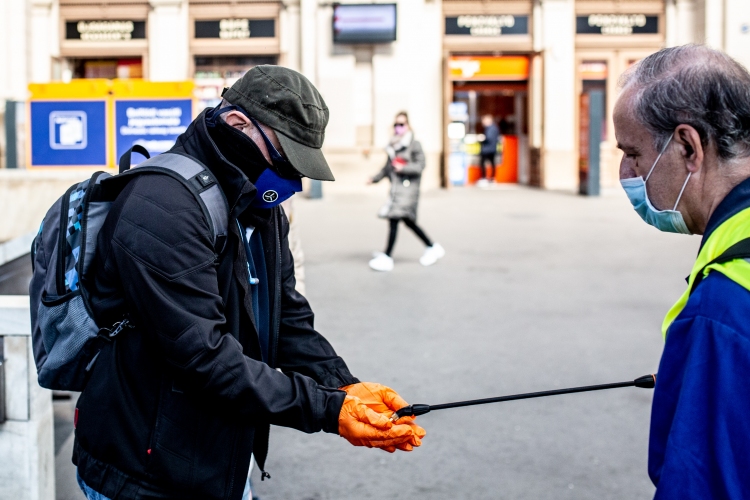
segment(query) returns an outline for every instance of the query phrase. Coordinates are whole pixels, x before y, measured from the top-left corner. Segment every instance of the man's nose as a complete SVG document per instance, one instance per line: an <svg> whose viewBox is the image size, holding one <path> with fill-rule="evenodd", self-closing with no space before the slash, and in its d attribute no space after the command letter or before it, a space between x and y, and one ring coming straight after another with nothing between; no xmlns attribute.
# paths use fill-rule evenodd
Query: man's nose
<svg viewBox="0 0 750 500"><path fill-rule="evenodd" d="M620 164L619 173L619 179L622 180L636 177L638 176L633 166L629 164L631 162L626 161L625 155L623 155L623 158Z"/></svg>

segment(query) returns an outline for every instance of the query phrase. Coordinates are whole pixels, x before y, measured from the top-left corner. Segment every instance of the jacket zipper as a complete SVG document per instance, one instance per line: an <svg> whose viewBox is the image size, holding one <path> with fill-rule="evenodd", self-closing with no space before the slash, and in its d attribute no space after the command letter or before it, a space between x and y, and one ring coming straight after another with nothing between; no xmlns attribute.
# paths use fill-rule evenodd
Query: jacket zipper
<svg viewBox="0 0 750 500"><path fill-rule="evenodd" d="M272 355L268 357L272 363L270 367L275 368L277 357L278 344L280 324L280 311L281 289L281 264L280 262L281 256L280 226L279 222L281 218L278 207L276 207L275 228L276 257L275 262L275 273L276 287L274 299L274 335L274 346Z"/></svg>

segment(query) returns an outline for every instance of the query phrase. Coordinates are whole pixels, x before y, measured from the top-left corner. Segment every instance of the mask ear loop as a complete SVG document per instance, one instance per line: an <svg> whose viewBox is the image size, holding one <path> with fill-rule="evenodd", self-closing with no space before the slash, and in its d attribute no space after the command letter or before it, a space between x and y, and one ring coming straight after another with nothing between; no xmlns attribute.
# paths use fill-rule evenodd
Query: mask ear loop
<svg viewBox="0 0 750 500"><path fill-rule="evenodd" d="M650 177L658 162L666 150L671 141L672 137L673 139L674 131L670 136L668 140L657 157L649 172L644 181L644 183L646 183Z"/></svg>
<svg viewBox="0 0 750 500"><path fill-rule="evenodd" d="M687 177L678 196L677 200L674 206L673 211L676 211L678 205L682 195L690 178L693 172L689 172Z"/></svg>

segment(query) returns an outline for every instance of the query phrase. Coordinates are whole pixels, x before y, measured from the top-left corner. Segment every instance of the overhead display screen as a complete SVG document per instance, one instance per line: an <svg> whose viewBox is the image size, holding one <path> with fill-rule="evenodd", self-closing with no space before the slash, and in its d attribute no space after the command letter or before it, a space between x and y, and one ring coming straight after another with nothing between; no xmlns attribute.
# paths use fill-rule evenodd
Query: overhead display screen
<svg viewBox="0 0 750 500"><path fill-rule="evenodd" d="M333 43L352 44L371 44L392 42L396 40L396 4L354 4L344 5L338 4L334 6L333 19Z"/></svg>

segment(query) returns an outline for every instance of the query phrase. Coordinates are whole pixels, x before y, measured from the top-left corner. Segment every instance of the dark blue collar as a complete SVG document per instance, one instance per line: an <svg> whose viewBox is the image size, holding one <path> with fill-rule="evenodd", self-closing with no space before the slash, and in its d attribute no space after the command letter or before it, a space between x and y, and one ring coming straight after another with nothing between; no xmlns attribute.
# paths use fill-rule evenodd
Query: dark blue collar
<svg viewBox="0 0 750 500"><path fill-rule="evenodd" d="M701 249L715 229L732 217L743 210L750 207L750 177L733 188L725 198L720 203L711 216L706 227L701 243Z"/></svg>

